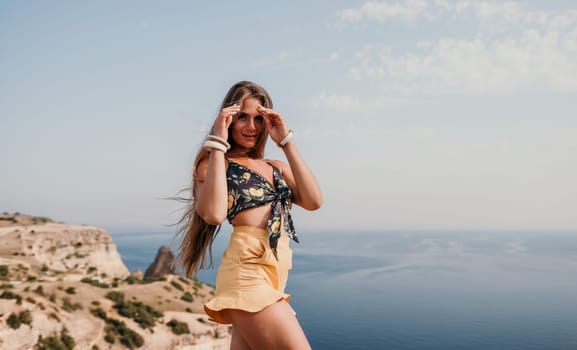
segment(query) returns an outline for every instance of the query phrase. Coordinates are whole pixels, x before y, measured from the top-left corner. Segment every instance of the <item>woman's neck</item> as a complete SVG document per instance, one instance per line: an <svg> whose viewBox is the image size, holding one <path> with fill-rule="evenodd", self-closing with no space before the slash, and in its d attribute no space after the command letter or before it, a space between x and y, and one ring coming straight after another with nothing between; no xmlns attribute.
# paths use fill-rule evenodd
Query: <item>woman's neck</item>
<svg viewBox="0 0 577 350"><path fill-rule="evenodd" d="M246 159L252 158L250 154L252 150L253 149L240 148L236 148L229 150L226 154L227 158Z"/></svg>

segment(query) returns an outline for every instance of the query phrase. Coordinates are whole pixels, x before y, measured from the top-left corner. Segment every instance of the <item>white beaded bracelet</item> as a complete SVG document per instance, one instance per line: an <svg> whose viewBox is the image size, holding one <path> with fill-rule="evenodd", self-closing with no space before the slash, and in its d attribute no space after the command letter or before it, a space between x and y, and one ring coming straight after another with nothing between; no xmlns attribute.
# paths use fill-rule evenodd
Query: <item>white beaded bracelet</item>
<svg viewBox="0 0 577 350"><path fill-rule="evenodd" d="M290 129L288 133L278 144L279 147L283 147L293 138L294 134L295 133L291 130Z"/></svg>
<svg viewBox="0 0 577 350"><path fill-rule="evenodd" d="M214 135L208 135L207 138L207 140L214 141L218 142L225 146L227 150L231 148L230 144L224 139L218 136Z"/></svg>
<svg viewBox="0 0 577 350"><path fill-rule="evenodd" d="M203 147L204 148L213 149L221 151L225 154L227 150L226 146L220 143L215 141L208 140L204 142Z"/></svg>

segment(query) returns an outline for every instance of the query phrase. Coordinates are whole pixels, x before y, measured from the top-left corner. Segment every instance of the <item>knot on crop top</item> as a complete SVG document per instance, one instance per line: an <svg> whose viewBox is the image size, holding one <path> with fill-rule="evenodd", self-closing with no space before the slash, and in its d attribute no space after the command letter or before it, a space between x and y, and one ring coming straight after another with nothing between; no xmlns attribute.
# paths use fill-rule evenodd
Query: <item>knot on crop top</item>
<svg viewBox="0 0 577 350"><path fill-rule="evenodd" d="M254 171L244 166L233 161L229 160L227 172L228 202L227 218L230 222L240 211L251 208L271 203L271 214L268 220L267 227L270 246L276 258L278 258L276 249L278 241L281 235L281 223L289 237L298 243L299 241L295 232L290 210L292 206L292 192L278 169L271 164L273 168L273 185L262 176Z"/></svg>

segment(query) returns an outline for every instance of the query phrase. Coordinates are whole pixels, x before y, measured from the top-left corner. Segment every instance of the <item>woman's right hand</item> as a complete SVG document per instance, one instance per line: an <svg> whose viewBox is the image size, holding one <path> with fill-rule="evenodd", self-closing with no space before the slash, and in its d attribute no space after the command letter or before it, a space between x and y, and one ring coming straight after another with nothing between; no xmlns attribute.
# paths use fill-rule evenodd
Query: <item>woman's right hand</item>
<svg viewBox="0 0 577 350"><path fill-rule="evenodd" d="M221 110L214 123L213 130L214 135L222 138L227 141L228 137L228 129L233 121L233 117L240 111L240 105L234 104L233 106L226 107Z"/></svg>

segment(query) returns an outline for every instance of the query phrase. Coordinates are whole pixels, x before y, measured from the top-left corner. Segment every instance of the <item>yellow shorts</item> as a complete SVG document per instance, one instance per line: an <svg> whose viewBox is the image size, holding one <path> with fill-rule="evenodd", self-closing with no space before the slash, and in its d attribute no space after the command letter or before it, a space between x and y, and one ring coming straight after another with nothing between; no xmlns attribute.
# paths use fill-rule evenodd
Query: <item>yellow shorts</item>
<svg viewBox="0 0 577 350"><path fill-rule="evenodd" d="M230 324L231 320L225 317L222 311L228 309L235 309L250 312L257 312L283 299L289 302L290 296L284 292L289 271L292 266L292 252L289 245L290 240L286 234L282 234L279 239L277 249L278 261L274 256L269 243L267 230L249 226L235 226L228 246L222 257L222 261L217 273L215 297L204 305L204 309L213 321L225 324Z"/></svg>

